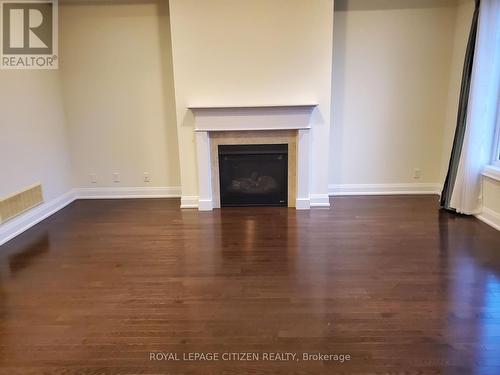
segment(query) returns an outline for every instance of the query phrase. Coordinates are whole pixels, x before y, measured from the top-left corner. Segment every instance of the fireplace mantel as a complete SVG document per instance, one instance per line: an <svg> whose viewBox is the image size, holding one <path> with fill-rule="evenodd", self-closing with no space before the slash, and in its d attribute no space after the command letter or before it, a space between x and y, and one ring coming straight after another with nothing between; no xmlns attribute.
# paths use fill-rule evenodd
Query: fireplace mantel
<svg viewBox="0 0 500 375"><path fill-rule="evenodd" d="M215 132L233 132L246 131L254 135L256 140L262 132L289 131L296 131L296 187L295 208L300 209L310 209L310 147L311 117L318 104L312 103L298 103L285 105L281 104L275 105L194 105L186 107L193 113L195 124L194 128L197 152L199 194L198 203L198 209L206 211L217 207L212 186L212 160L215 156L211 152L211 135Z"/></svg>
<svg viewBox="0 0 500 375"><path fill-rule="evenodd" d="M269 108L298 108L302 107L307 108L313 108L318 106L318 103L297 103L295 104L273 104L251 105L191 105L187 106L188 109L195 110L201 110L222 109L236 109Z"/></svg>
<svg viewBox="0 0 500 375"><path fill-rule="evenodd" d="M206 105L188 106L195 116L195 132L212 131L241 131L264 130L298 130L310 128L310 118L313 111L319 104L314 103L299 103L295 104L257 105Z"/></svg>

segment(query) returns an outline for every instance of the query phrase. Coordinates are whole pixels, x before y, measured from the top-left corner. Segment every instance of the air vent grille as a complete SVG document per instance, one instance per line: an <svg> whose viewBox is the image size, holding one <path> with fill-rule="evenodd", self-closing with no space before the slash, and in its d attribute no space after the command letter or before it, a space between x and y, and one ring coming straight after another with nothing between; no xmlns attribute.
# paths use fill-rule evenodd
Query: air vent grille
<svg viewBox="0 0 500 375"><path fill-rule="evenodd" d="M0 223L3 223L28 210L44 202L43 201L42 186L38 184L0 200Z"/></svg>

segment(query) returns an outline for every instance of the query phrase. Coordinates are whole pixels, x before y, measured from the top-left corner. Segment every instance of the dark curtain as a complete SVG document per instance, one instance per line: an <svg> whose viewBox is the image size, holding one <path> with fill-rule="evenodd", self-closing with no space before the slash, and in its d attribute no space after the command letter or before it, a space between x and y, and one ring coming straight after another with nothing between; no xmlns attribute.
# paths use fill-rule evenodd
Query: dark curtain
<svg viewBox="0 0 500 375"><path fill-rule="evenodd" d="M456 211L450 207L450 202L455 182L460 159L466 126L466 121L473 64L479 14L480 0L475 0L475 8L468 40L463 71L456 127L452 151L447 174L440 201L441 207L449 210Z"/></svg>

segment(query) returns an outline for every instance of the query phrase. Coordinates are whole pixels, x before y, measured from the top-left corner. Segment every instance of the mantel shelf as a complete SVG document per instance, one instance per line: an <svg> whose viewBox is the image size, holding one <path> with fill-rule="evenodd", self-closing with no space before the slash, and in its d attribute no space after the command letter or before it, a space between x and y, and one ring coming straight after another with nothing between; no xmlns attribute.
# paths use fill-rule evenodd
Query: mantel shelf
<svg viewBox="0 0 500 375"><path fill-rule="evenodd" d="M229 109L258 109L275 108L279 109L280 108L308 108L312 109L318 106L318 103L298 103L296 104L274 104L252 105L191 105L187 106L188 109L193 110L207 110L214 109L212 110Z"/></svg>
<svg viewBox="0 0 500 375"><path fill-rule="evenodd" d="M258 131L279 130L305 130L311 128L311 119L317 104L311 103L293 103L295 104L236 106L207 106L189 107L194 116L195 122L194 132L221 131L250 131L254 130Z"/></svg>
<svg viewBox="0 0 500 375"><path fill-rule="evenodd" d="M309 126L283 126L279 127L264 127L260 128L252 127L222 128L224 127L217 128L219 127L203 128L195 128L193 132L208 132L239 131L256 131L291 130L309 130L312 128Z"/></svg>

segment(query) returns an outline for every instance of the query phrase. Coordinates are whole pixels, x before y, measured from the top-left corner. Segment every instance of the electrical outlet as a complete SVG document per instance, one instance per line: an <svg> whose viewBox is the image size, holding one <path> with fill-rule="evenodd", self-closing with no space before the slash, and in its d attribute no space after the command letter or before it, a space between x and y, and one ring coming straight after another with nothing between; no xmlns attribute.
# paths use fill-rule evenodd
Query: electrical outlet
<svg viewBox="0 0 500 375"><path fill-rule="evenodd" d="M95 174L90 174L90 182L94 184L97 183L97 175Z"/></svg>
<svg viewBox="0 0 500 375"><path fill-rule="evenodd" d="M421 170L419 168L415 168L414 171L413 179L414 177L414 179L418 179L421 178Z"/></svg>
<svg viewBox="0 0 500 375"><path fill-rule="evenodd" d="M149 173L145 172L144 175L144 182L148 183L151 182L151 177Z"/></svg>
<svg viewBox="0 0 500 375"><path fill-rule="evenodd" d="M120 177L119 173L113 173L113 182L118 183L116 182L120 182Z"/></svg>

